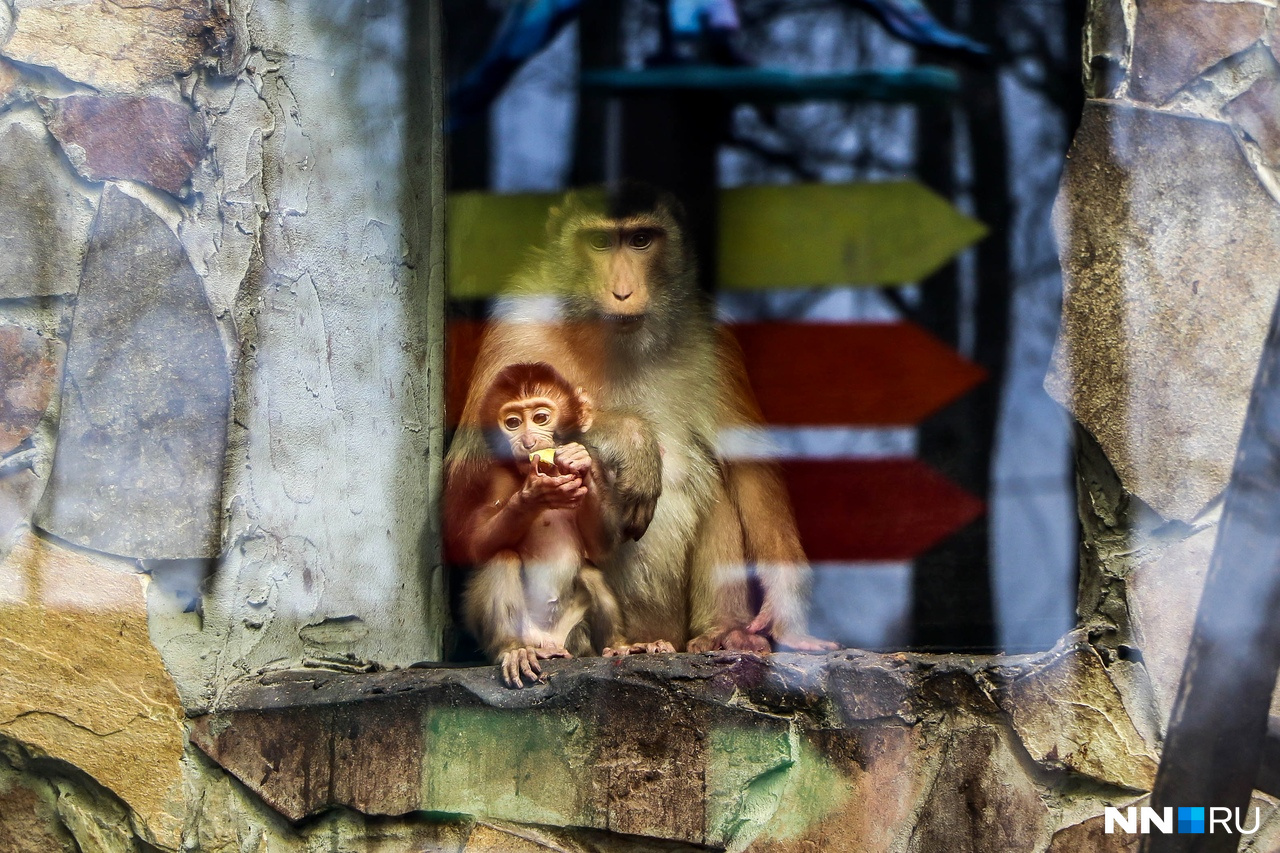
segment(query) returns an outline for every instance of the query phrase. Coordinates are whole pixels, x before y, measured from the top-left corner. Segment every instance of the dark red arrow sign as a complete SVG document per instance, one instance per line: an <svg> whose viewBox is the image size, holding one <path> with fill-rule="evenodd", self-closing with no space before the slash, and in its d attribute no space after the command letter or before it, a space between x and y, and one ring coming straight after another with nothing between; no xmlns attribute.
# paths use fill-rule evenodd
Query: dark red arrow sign
<svg viewBox="0 0 1280 853"><path fill-rule="evenodd" d="M811 561L901 561L914 559L984 513L985 504L919 460L905 458L852 460L795 460L782 462L783 475L791 498L805 552Z"/></svg>
<svg viewBox="0 0 1280 853"><path fill-rule="evenodd" d="M908 323L870 323L844 324L772 322L729 326L743 348L747 371L767 423L774 425L842 425L875 426L914 425L985 380L985 372L916 325Z"/></svg>
<svg viewBox="0 0 1280 853"><path fill-rule="evenodd" d="M916 325L903 323L820 324L764 323L729 326L742 347L749 378L768 424L783 426L803 425L896 426L914 425L983 381L986 373ZM464 402L472 368L483 332L483 323L458 320L450 325L449 374L446 409L450 423L455 424Z"/></svg>

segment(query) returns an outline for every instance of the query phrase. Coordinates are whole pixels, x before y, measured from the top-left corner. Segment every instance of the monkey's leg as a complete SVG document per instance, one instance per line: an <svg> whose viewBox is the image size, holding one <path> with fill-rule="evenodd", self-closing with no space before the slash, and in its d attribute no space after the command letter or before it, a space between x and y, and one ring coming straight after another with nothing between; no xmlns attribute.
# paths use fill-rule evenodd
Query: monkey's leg
<svg viewBox="0 0 1280 853"><path fill-rule="evenodd" d="M605 494L602 503L605 524L614 537L638 540L650 526L662 487L662 458L656 434L649 422L639 415L620 412L598 412L589 433L581 439L595 460L601 464L605 475L598 479Z"/></svg>
<svg viewBox="0 0 1280 853"><path fill-rule="evenodd" d="M591 601L588 616L592 630L593 645L605 657L622 656L645 653L649 654L672 653L676 651L673 644L665 640L640 643L628 643L622 631L622 615L616 596L606 583L603 573L594 567L585 564L577 580Z"/></svg>
<svg viewBox="0 0 1280 853"><path fill-rule="evenodd" d="M746 554L756 566L764 591L764 601L760 612L746 629L754 634L770 634L779 647L802 651L828 651L838 648L838 644L810 636L807 625L807 608L812 571L799 540L795 521L781 476L776 466L768 463L753 462L734 464L728 468L729 492L740 520Z"/></svg>
<svg viewBox="0 0 1280 853"><path fill-rule="evenodd" d="M601 571L594 566L584 563L575 580L575 587L584 604L586 620L590 630L590 641L593 652L604 655L612 648L627 644L622 628L622 614L616 597L607 584Z"/></svg>
<svg viewBox="0 0 1280 853"><path fill-rule="evenodd" d="M529 621L522 576L522 563L519 554L511 550L497 552L492 559L473 570L463 595L463 612L464 624L480 641L491 659L495 659L500 651L519 645Z"/></svg>
<svg viewBox="0 0 1280 853"><path fill-rule="evenodd" d="M744 537L739 518L723 485L718 484L710 511L701 525L690 561L689 600L692 639L687 646L689 652L702 652L720 649L767 652L772 649L767 639L745 629L751 618L748 579L743 548Z"/></svg>
<svg viewBox="0 0 1280 853"><path fill-rule="evenodd" d="M522 575L522 562L516 551L501 551L485 564L477 568L468 582L463 598L464 623L477 637L493 661L497 662L502 680L509 687L522 688L524 678L533 683L540 680L541 669L538 659L556 655L539 653L541 649L530 646L526 638L534 629L530 622Z"/></svg>

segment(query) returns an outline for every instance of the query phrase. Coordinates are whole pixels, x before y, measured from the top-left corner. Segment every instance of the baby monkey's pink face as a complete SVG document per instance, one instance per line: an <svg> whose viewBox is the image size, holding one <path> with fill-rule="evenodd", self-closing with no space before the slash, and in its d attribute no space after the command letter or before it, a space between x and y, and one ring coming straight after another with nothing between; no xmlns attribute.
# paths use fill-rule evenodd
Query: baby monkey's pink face
<svg viewBox="0 0 1280 853"><path fill-rule="evenodd" d="M555 447L555 437L562 418L561 410L554 400L546 397L534 397L505 403L499 410L499 426L509 442L513 456L522 469L528 465L530 454L536 451Z"/></svg>

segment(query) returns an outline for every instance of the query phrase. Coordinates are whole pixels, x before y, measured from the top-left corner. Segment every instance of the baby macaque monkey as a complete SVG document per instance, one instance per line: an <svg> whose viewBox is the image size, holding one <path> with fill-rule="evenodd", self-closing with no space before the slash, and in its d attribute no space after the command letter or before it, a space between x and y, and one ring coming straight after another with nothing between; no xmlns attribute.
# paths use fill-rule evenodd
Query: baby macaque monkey
<svg viewBox="0 0 1280 853"><path fill-rule="evenodd" d="M470 520L468 540L471 560L478 567L466 586L463 602L465 623L500 667L503 682L517 688L539 679L542 659L588 654L626 654L632 651L675 651L669 644L645 644L645 648L629 648L623 636L618 602L598 566L605 556L606 547L592 457L577 439L590 428L593 416L590 400L546 363L516 363L504 368L492 381L481 411L496 459L509 453L514 464L493 467L486 501Z"/></svg>

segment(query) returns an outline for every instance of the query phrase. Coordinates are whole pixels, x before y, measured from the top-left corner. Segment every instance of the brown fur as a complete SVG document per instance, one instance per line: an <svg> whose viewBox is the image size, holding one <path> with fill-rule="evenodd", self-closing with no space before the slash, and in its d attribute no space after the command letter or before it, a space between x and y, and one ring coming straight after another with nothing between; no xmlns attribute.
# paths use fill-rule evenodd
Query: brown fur
<svg viewBox="0 0 1280 853"><path fill-rule="evenodd" d="M666 640L693 651L721 648L769 649L766 634L785 646L812 649L832 647L807 635L806 616L809 567L800 546L793 515L776 469L767 465L725 465L717 450L721 429L760 425L759 411L745 379L741 355L728 337L717 332L696 286L696 262L685 237L677 201L647 188L626 187L599 208L572 194L549 216L547 245L514 280L501 317L491 322L478 359L461 425L449 453L447 495L466 511L468 484L493 465L480 434L483 391L509 363L538 361L550 364L596 403L597 421L584 441L607 474L602 480L604 522L614 544L602 567L626 614L628 635L632 641ZM765 594L763 610L752 613L747 592L747 565L759 566ZM614 236L610 251L594 250L588 241L599 230ZM642 231L652 239L642 251L628 247L629 236ZM541 320L548 298L558 317Z"/></svg>
<svg viewBox="0 0 1280 853"><path fill-rule="evenodd" d="M590 402L546 363L516 363L501 369L489 386L481 404L485 426L502 436L502 411L523 410L526 424L491 443L495 452L508 452L517 463L515 474L505 465L489 469L483 505L475 507L465 522L468 536L479 537L483 526L497 524L502 532L500 544L481 546L472 541L468 553L481 562L469 578L463 597L463 621L501 668L504 681L516 688L539 673L539 659L605 652L613 646L625 646L618 603L599 570L589 561L600 559L596 500L584 497L569 507L541 509L534 514L505 507L524 486L520 472L531 482L548 475L532 472L527 462L528 447L521 444L523 437L556 447L559 455L567 438L580 436L591 423ZM542 427L531 426L530 413L549 412L550 420ZM508 520L520 519L504 527L498 516L509 511ZM593 478L589 472L583 476L589 492ZM498 548L492 555L480 548Z"/></svg>

